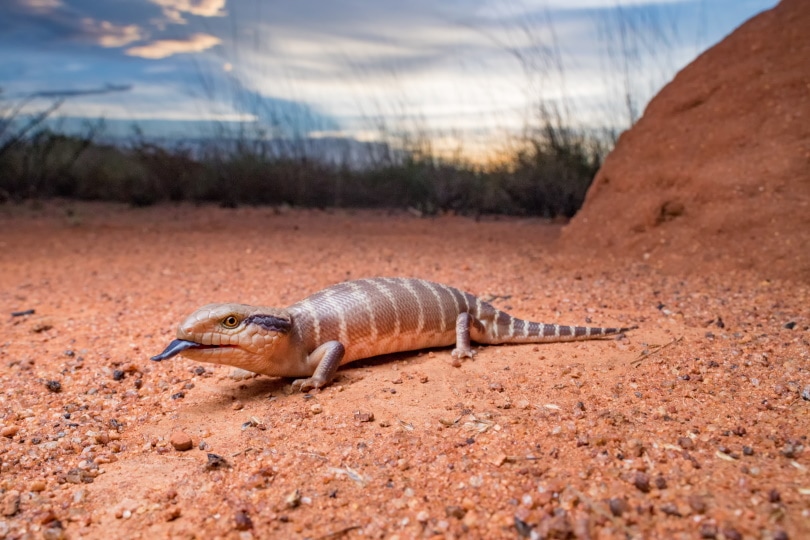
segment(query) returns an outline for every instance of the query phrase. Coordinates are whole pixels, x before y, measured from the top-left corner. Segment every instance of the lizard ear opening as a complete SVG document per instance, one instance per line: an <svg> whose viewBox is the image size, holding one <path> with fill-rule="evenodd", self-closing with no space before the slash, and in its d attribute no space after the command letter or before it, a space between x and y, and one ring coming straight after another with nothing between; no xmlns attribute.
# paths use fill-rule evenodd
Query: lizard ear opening
<svg viewBox="0 0 810 540"><path fill-rule="evenodd" d="M290 318L282 316L266 314L257 314L249 316L245 321L246 324L255 324L266 330L281 333L289 333L292 327L292 322Z"/></svg>

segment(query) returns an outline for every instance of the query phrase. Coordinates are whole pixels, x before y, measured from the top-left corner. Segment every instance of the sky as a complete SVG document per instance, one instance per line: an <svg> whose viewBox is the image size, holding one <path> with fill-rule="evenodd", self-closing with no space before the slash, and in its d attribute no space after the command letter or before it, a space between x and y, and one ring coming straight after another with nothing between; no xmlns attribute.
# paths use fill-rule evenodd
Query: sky
<svg viewBox="0 0 810 540"><path fill-rule="evenodd" d="M263 133L301 137L341 136L370 141L394 134L428 135L440 145L481 144L536 124L537 111L553 112L572 126L624 128L640 115L646 102L681 68L752 16L777 4L772 0L525 0L521 1L469 0L0 0L0 111L21 104L28 113L41 109L57 99L65 99L58 111L66 127L103 117L109 130L130 130L137 124L146 134L185 137L200 135L201 125L240 125Z"/></svg>

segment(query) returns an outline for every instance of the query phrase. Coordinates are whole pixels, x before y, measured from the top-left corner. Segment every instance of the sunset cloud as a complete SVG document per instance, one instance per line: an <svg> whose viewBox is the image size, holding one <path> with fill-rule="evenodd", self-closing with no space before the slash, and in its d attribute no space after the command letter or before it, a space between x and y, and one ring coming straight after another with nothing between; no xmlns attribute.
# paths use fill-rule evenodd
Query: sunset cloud
<svg viewBox="0 0 810 540"><path fill-rule="evenodd" d="M177 24L184 24L187 22L183 15L184 13L203 17L222 17L226 15L225 7L227 0L149 0L153 3L161 7L164 15L171 22Z"/></svg>
<svg viewBox="0 0 810 540"><path fill-rule="evenodd" d="M169 57L178 54L198 52L204 51L221 43L220 39L214 36L206 34L199 33L191 36L185 40L176 39L158 40L148 44L129 48L125 51L127 55L151 59L160 59Z"/></svg>
<svg viewBox="0 0 810 540"><path fill-rule="evenodd" d="M83 18L81 23L83 34L99 45L109 48L118 47L122 47L139 40L143 39L144 34L141 28L136 25L119 25L106 21L100 21L90 18Z"/></svg>
<svg viewBox="0 0 810 540"><path fill-rule="evenodd" d="M20 4L32 12L39 13L49 13L63 6L62 0L19 0Z"/></svg>

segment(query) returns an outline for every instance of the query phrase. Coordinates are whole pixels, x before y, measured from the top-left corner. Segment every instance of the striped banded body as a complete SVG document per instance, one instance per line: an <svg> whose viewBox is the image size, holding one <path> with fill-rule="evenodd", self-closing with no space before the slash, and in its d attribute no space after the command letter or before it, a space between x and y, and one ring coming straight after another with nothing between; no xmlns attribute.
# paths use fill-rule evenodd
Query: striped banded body
<svg viewBox="0 0 810 540"><path fill-rule="evenodd" d="M152 360L159 361L181 353L190 359L231 365L271 376L307 377L293 383L303 390L326 385L333 379L339 366L358 359L396 352L457 344L451 353L455 358L471 357L475 354L470 345L471 340L483 344L556 342L598 338L616 334L631 329L556 325L521 320L470 294L449 286L415 278L370 278L339 283L322 290L284 309L231 304L210 304L194 312L178 328L177 339Z"/></svg>

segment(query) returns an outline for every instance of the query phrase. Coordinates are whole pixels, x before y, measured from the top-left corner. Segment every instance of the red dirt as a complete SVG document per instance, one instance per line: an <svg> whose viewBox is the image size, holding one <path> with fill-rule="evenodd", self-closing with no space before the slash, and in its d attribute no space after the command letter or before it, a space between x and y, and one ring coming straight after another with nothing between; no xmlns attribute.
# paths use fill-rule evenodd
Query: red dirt
<svg viewBox="0 0 810 540"><path fill-rule="evenodd" d="M609 157L582 213L564 230L539 220L420 219L401 214L167 207L132 209L112 205L63 203L0 207L0 314L35 308L35 314L0 317L0 538L406 538L435 536L449 538L717 538L796 539L810 537L810 459L805 449L810 428L810 288L808 284L807 127L807 12L798 1L785 3L747 24L680 74ZM181 318L204 302L231 301L283 306L336 281L374 275L411 275L448 283L486 297L517 316L545 322L640 325L622 339L563 344L482 347L476 359L453 368L449 348L360 362L342 369L335 384L309 396L289 393L289 380L243 376L225 367L195 364L181 358L158 364L147 359L165 347Z"/></svg>
<svg viewBox="0 0 810 540"><path fill-rule="evenodd" d="M7 233L0 242L0 312L35 308L36 314L4 318L0 352L0 429L10 429L0 442L0 535L21 539L26 531L85 538L226 537L319 537L357 526L344 537L402 538L424 536L514 538L518 527L583 538L695 536L722 530L727 537L800 538L810 532L808 460L805 448L810 419L802 392L810 393L809 287L788 281L766 281L745 270L671 277L639 264L605 267L551 250L559 228L536 220L475 221L449 217L428 220L366 212L276 212L271 209L156 208L138 211L114 206L66 204L43 208L0 207L0 225ZM284 306L334 281L372 275L413 275L450 283L481 295L503 295L496 304L522 317L549 322L641 325L622 340L483 348L475 360L454 369L448 349L357 363L342 370L336 384L309 398L288 392L290 382L263 377L233 380L229 368L175 360L158 364L147 360L172 338L178 321L201 303L226 300ZM224 457L229 466L207 470L208 452ZM192 438L193 450L176 451L186 443L179 431Z"/></svg>

